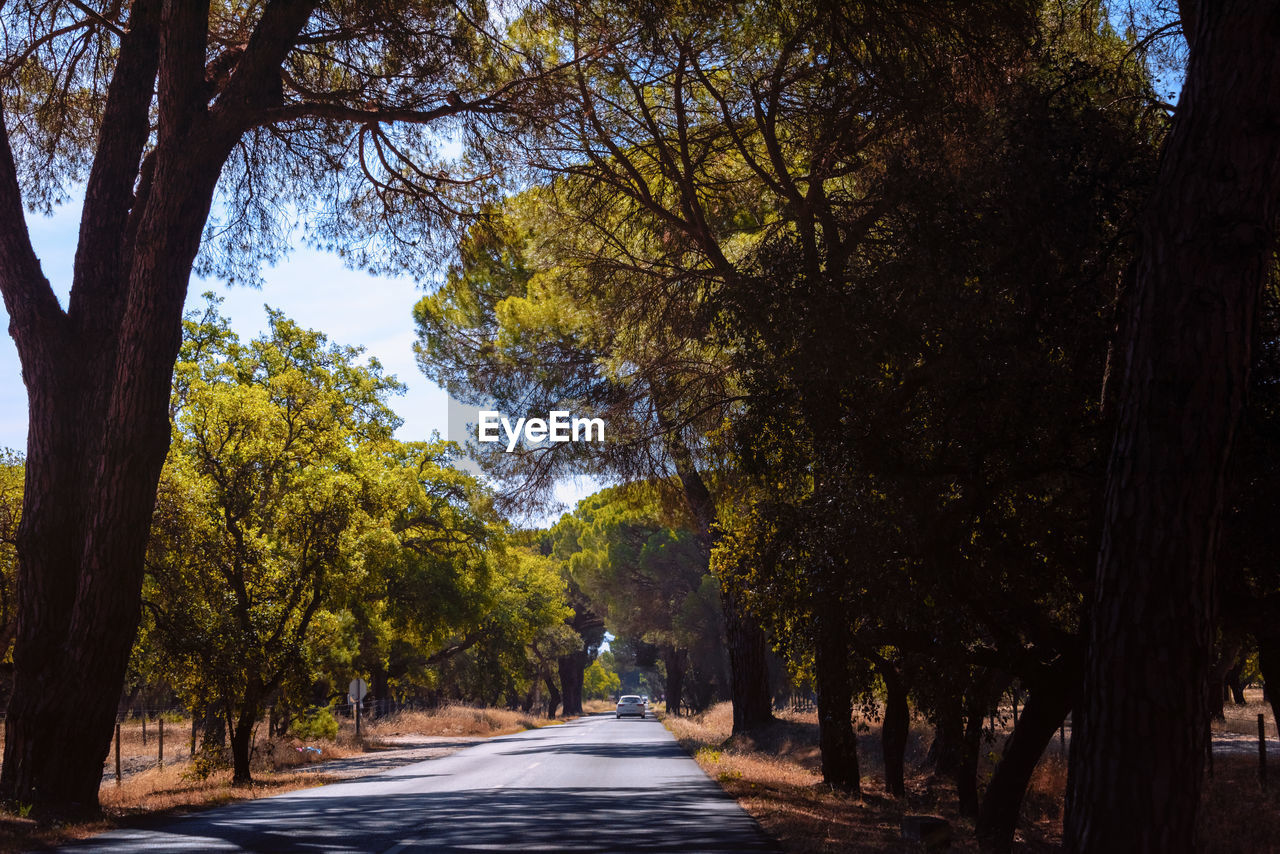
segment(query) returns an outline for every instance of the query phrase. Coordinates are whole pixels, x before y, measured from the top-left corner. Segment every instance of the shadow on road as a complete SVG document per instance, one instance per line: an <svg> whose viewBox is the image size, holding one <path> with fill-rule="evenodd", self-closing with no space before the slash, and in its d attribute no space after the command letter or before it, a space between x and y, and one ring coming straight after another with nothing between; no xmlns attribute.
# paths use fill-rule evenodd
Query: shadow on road
<svg viewBox="0 0 1280 854"><path fill-rule="evenodd" d="M660 789L490 789L436 793L359 794L359 790L317 797L318 790L239 804L203 815L193 815L150 830L118 831L66 850L78 852L174 851L336 852L381 852L507 850L518 851L771 852L775 850L750 819L726 798L701 785L682 785Z"/></svg>

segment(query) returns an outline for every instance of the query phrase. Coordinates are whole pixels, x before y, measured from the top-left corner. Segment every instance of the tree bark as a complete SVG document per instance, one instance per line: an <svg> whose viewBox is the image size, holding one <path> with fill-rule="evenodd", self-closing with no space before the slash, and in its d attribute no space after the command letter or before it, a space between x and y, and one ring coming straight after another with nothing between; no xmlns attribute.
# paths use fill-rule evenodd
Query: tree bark
<svg viewBox="0 0 1280 854"><path fill-rule="evenodd" d="M257 718L258 710L247 706L241 709L239 716L232 729L231 746L233 769L232 785L252 785L250 766L252 733Z"/></svg>
<svg viewBox="0 0 1280 854"><path fill-rule="evenodd" d="M1245 705L1246 702L1241 681L1241 677L1243 669L1243 660L1237 660L1236 664L1228 671L1225 681L1233 702L1237 705Z"/></svg>
<svg viewBox="0 0 1280 854"><path fill-rule="evenodd" d="M557 661L565 715L583 715L582 697L587 655L584 650L579 650L570 655L562 657Z"/></svg>
<svg viewBox="0 0 1280 854"><path fill-rule="evenodd" d="M720 582L730 669L730 689L733 712L733 735L768 725L773 721L772 702L769 686L765 634L759 623L747 613L733 579L721 578ZM708 562L715 542L714 525L716 512L713 499L690 454L677 437L667 441Z"/></svg>
<svg viewBox="0 0 1280 854"><path fill-rule="evenodd" d="M110 746L115 709L138 622L143 560L159 474L169 446L168 406L173 365L180 345L182 304L221 168L243 129L243 115L208 110L204 78L208 17L208 2L169 3L141 0L133 4L108 91L86 192L69 306L63 313L30 247L11 148L0 110L0 283L27 386L30 413L23 516L19 536L19 618L14 650L14 687L8 710L0 797L36 805L41 813L95 812L102 765ZM291 2L270 5L260 21L273 32L251 44L237 81L248 93L235 107L248 110L261 105L249 67L278 65L310 13L310 5ZM151 133L152 92L157 93L155 148L141 160Z"/></svg>
<svg viewBox="0 0 1280 854"><path fill-rule="evenodd" d="M989 704L981 685L973 687L965 699L965 721L962 740L959 749L958 763L954 773L960 813L969 818L977 818L979 810L977 776L983 726Z"/></svg>
<svg viewBox="0 0 1280 854"><path fill-rule="evenodd" d="M1227 676L1238 660L1243 646L1242 640L1235 636L1227 636L1223 641L1223 646L1208 676L1209 688L1210 716L1219 720L1225 720L1224 704L1227 688Z"/></svg>
<svg viewBox="0 0 1280 854"><path fill-rule="evenodd" d="M682 694L684 677L687 666L688 650L668 646L664 651L663 655L666 668L666 707L667 713L673 716L680 716L682 707Z"/></svg>
<svg viewBox="0 0 1280 854"><path fill-rule="evenodd" d="M962 698L957 696L950 696L945 699L935 715L934 724L934 737L929 750L927 760L937 775L954 776L960 764L964 735L964 715Z"/></svg>
<svg viewBox="0 0 1280 854"><path fill-rule="evenodd" d="M905 795L905 752L909 738L910 717L906 684L899 670L887 661L881 661L877 666L886 687L886 702L882 727L882 748L886 791L897 798Z"/></svg>
<svg viewBox="0 0 1280 854"><path fill-rule="evenodd" d="M1102 539L1089 621L1088 653L1082 700L1076 719L1064 836L1065 849L1074 852L1109 850L1179 852L1192 850L1206 750L1208 704L1206 679L1212 647L1214 569L1227 461L1246 390L1259 291L1269 271L1280 188L1280 50L1274 50L1280 15L1279 0L1227 0L1187 4L1190 57L1184 89L1141 231L1133 302L1123 335L1123 373L1116 432L1109 464Z"/></svg>
<svg viewBox="0 0 1280 854"><path fill-rule="evenodd" d="M549 675L543 677L548 690L547 707L547 718L554 720L556 717L556 713L561 701L561 692L555 678Z"/></svg>
<svg viewBox="0 0 1280 854"><path fill-rule="evenodd" d="M856 736L852 723L853 688L851 679L847 621L843 620L838 609L832 608L820 615L816 622L815 666L821 763L824 782L836 788L860 795L860 776Z"/></svg>
<svg viewBox="0 0 1280 854"><path fill-rule="evenodd" d="M1031 777L1045 749L1070 711L1080 676L1078 664L1074 674L1053 674L1031 686L1030 695L1013 731L1005 742L1001 757L983 797L976 827L976 834L982 850L1002 854L1012 851L1015 833L1024 796Z"/></svg>
<svg viewBox="0 0 1280 854"><path fill-rule="evenodd" d="M1257 638L1259 650L1259 670L1266 687L1265 698L1272 708L1273 716L1273 721L1280 722L1280 634L1264 634Z"/></svg>

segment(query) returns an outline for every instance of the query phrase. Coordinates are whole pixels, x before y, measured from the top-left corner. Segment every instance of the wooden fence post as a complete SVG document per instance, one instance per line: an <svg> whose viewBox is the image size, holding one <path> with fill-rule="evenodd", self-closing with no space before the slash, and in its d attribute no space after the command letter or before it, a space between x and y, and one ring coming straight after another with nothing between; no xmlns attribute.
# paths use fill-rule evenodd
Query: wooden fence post
<svg viewBox="0 0 1280 854"><path fill-rule="evenodd" d="M122 780L121 763L121 724L117 722L115 730L115 776L117 787L121 784Z"/></svg>
<svg viewBox="0 0 1280 854"><path fill-rule="evenodd" d="M194 760L196 753L197 729L197 721L194 709L193 707L192 716L192 723L190 741L190 758Z"/></svg>
<svg viewBox="0 0 1280 854"><path fill-rule="evenodd" d="M145 748L147 744L146 714L145 708L141 713L142 731L142 744Z"/></svg>
<svg viewBox="0 0 1280 854"><path fill-rule="evenodd" d="M158 719L158 764L161 769L164 765L164 721L163 712Z"/></svg>

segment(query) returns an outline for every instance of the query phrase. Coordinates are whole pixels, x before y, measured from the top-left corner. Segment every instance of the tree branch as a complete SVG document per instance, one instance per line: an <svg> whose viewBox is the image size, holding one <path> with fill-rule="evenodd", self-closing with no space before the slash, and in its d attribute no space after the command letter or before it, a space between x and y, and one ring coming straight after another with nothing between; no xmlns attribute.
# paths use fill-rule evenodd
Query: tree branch
<svg viewBox="0 0 1280 854"><path fill-rule="evenodd" d="M205 111L206 101L204 83L209 14L209 0L186 0L179 2L168 0L162 7L158 91L160 145L164 146L170 139L183 136L197 118Z"/></svg>
<svg viewBox="0 0 1280 854"><path fill-rule="evenodd" d="M238 131L258 123L253 119L260 110L279 103L282 89L281 67L288 53L294 46L317 4L316 0L273 0L267 6L253 32L242 56L214 107L218 119Z"/></svg>
<svg viewBox="0 0 1280 854"><path fill-rule="evenodd" d="M35 254L25 220L14 158L7 131L4 108L0 103L0 289L11 320L11 330L24 366L29 370L33 359L38 359L42 352L57 346L51 339L53 329L61 329L65 317Z"/></svg>
<svg viewBox="0 0 1280 854"><path fill-rule="evenodd" d="M150 134L150 109L159 60L159 26L162 0L140 0L133 5L129 30L121 42L119 56L108 92L95 155L86 190L74 268L75 274L68 313L76 327L90 326L100 330L114 327L123 305L124 284L128 277L122 262L125 253L124 233L134 201L133 189L143 151Z"/></svg>

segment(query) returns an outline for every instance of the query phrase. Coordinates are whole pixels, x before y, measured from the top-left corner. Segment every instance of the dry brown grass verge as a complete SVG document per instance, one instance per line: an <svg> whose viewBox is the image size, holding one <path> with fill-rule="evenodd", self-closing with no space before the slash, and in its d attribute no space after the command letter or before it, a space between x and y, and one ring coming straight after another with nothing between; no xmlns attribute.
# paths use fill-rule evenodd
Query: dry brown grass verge
<svg viewBox="0 0 1280 854"><path fill-rule="evenodd" d="M38 824L32 819L11 813L0 813L0 851L46 850L116 828L134 826L193 811L325 784L335 780L320 773L285 772L256 772L253 786L232 786L230 770L217 772L202 780L189 777L189 763L153 768L131 775L118 786L111 782L103 784L100 795L102 815L95 819L66 823Z"/></svg>
<svg viewBox="0 0 1280 854"><path fill-rule="evenodd" d="M863 784L863 795L857 798L822 783L815 714L782 712L778 723L750 737L729 738L732 726L731 708L723 703L694 718L666 718L664 723L706 772L734 797L789 854L834 854L838 852L899 852L916 850L901 838L901 821L904 814L938 815L950 821L956 836L951 851L977 851L971 822L959 816L953 784L922 770L929 736L926 726L913 724L907 755L907 795L900 800L885 795L878 726L859 733L859 755ZM1051 804L1041 804L1031 812L1044 812L1044 822L1032 821L1020 837L1020 851L1054 851L1060 834L1060 794L1057 811ZM1035 798L1041 785L1055 785L1057 757L1048 757L1032 785Z"/></svg>
<svg viewBox="0 0 1280 854"><path fill-rule="evenodd" d="M370 740L390 736L415 735L445 737L480 736L493 736L518 732L564 721L550 720L512 710L480 708L462 705L445 705L433 710L399 712L386 717L370 721L364 732Z"/></svg>
<svg viewBox="0 0 1280 854"><path fill-rule="evenodd" d="M1208 854L1236 854L1240 852L1280 852L1280 770L1274 756L1269 757L1270 786L1263 787L1258 780L1258 761L1255 756L1215 756L1214 776L1206 788L1197 831L1196 850Z"/></svg>
<svg viewBox="0 0 1280 854"><path fill-rule="evenodd" d="M972 822L959 816L953 783L928 773L924 761L930 733L923 724L914 724L907 759L907 794L901 801L884 795L878 726L858 735L864 795L859 799L833 790L821 781L815 714L782 714L780 722L751 738L731 738L731 708L724 703L695 718L665 718L665 724L703 769L743 806L787 852L898 852L918 850L900 838L900 824L903 814L936 814L951 822L955 836L951 851L977 851ZM1259 784L1257 757L1216 755L1213 778L1206 780L1195 850L1223 854L1280 853L1280 763L1272 756L1270 787ZM1056 738L1036 769L1025 798L1015 849L1023 853L1060 850L1067 765ZM1004 734L986 745L979 775L980 786L989 779Z"/></svg>

